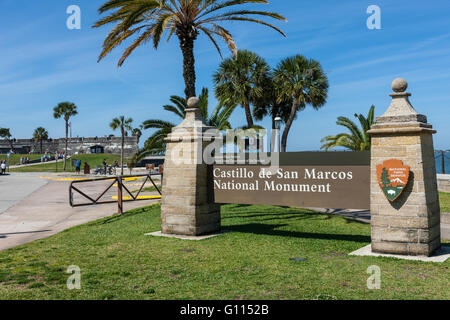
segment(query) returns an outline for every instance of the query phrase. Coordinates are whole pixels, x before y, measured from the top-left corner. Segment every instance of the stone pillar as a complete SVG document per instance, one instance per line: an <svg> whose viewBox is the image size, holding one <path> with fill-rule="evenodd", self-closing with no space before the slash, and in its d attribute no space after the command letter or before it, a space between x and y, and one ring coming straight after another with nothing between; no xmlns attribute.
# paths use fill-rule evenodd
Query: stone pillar
<svg viewBox="0 0 450 320"><path fill-rule="evenodd" d="M377 118L369 133L372 137L371 162L371 231L372 240L371 244L373 252L409 255L422 255L429 256L441 246L440 239L440 211L434 154L433 135L436 131L432 129L432 125L428 124L426 116L417 113L410 103L408 97L412 95L406 92L407 82L402 79L396 79L392 84L392 102L385 114ZM401 160L405 166L410 166L409 181L400 196L394 201L390 201L382 190L378 180L377 166L390 159Z"/></svg>
<svg viewBox="0 0 450 320"><path fill-rule="evenodd" d="M220 231L221 225L219 205L214 204L213 199L208 193L209 180L213 180L208 173L209 168L203 160L203 151L205 147L215 137L206 131L212 128L205 125L199 107L199 100L195 98L189 98L185 119L182 123L173 129L166 139L166 150L162 190L163 194L161 203L162 233L193 236L204 235Z"/></svg>

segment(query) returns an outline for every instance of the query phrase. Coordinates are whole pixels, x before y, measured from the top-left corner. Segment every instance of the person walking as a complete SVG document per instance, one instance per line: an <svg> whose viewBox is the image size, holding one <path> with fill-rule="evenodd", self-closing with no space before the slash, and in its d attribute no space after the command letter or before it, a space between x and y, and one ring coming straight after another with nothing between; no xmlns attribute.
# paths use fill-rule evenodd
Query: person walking
<svg viewBox="0 0 450 320"><path fill-rule="evenodd" d="M107 163L105 158L102 163L104 170L104 174L107 175Z"/></svg>
<svg viewBox="0 0 450 320"><path fill-rule="evenodd" d="M81 161L79 160L77 160L75 165L76 173L79 174L80 174L81 165Z"/></svg>
<svg viewBox="0 0 450 320"><path fill-rule="evenodd" d="M1 174L4 175L6 172L6 162L7 161L3 160L0 165Z"/></svg>

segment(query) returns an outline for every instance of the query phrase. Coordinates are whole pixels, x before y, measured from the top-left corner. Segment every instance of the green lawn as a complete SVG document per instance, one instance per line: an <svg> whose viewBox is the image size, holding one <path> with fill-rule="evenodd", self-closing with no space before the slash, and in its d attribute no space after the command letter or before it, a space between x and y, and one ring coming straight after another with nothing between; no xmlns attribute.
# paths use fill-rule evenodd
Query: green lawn
<svg viewBox="0 0 450 320"><path fill-rule="evenodd" d="M440 192L439 194L441 211L444 212L450 212L450 193L448 193Z"/></svg>
<svg viewBox="0 0 450 320"><path fill-rule="evenodd" d="M30 160L40 159L42 155L38 154L11 154L10 157L9 161L9 165L16 165L20 163L20 158L22 157L24 158L29 157ZM7 155L5 154L0 154L0 161L3 160L7 160Z"/></svg>
<svg viewBox="0 0 450 320"><path fill-rule="evenodd" d="M103 159L106 159L107 164L110 165L117 161L120 163L120 155L112 154L82 154L72 156L72 159L77 159L81 160L83 170L85 160L89 165L93 169L98 165L102 164ZM61 159L58 164L52 163L44 163L37 165L31 166L27 166L11 169L12 172L54 172L56 171L61 172L63 168L63 162ZM75 172L75 167L71 168L70 161L72 160L67 160L66 167L67 171Z"/></svg>
<svg viewBox="0 0 450 320"><path fill-rule="evenodd" d="M185 241L174 239L144 236L144 233L160 230L160 207L156 206L130 211L124 215L107 218L67 230L57 235L12 249L0 253L0 299L450 299L449 261L441 264L383 258L347 256L350 252L368 244L370 240L370 226L340 217L316 213L302 209L261 206L228 205L222 208L222 219L223 229L230 231L217 237L201 241ZM67 267L75 264L81 268L81 290L66 290ZM381 290L368 290L366 284L369 276L365 270L374 264L381 268ZM295 257L308 259L305 261L289 261Z"/></svg>

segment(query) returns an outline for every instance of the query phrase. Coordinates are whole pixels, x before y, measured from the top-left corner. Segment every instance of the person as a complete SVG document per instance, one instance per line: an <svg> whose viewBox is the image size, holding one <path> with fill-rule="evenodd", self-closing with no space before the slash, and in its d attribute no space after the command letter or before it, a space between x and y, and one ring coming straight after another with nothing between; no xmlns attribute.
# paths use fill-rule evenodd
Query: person
<svg viewBox="0 0 450 320"><path fill-rule="evenodd" d="M80 160L77 160L75 165L76 173L79 174L80 174L81 162Z"/></svg>
<svg viewBox="0 0 450 320"><path fill-rule="evenodd" d="M6 162L7 161L3 160L0 165L1 173L1 174L5 174L6 170Z"/></svg>
<svg viewBox="0 0 450 320"><path fill-rule="evenodd" d="M85 160L84 165L84 174L90 174L90 167L89 165Z"/></svg>
<svg viewBox="0 0 450 320"><path fill-rule="evenodd" d="M104 159L102 163L102 164L104 168L104 173L106 176L107 172L107 166L106 159Z"/></svg>

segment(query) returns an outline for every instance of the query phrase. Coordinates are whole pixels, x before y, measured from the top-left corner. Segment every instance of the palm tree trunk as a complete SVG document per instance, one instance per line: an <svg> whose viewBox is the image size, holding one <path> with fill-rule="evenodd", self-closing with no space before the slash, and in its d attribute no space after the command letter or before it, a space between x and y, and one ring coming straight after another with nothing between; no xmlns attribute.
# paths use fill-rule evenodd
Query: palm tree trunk
<svg viewBox="0 0 450 320"><path fill-rule="evenodd" d="M66 161L67 157L68 143L68 120L65 120L65 154L63 166L63 170L66 171Z"/></svg>
<svg viewBox="0 0 450 320"><path fill-rule="evenodd" d="M247 102L244 106L247 122L249 128L251 128L255 125L254 124L250 108L250 106Z"/></svg>
<svg viewBox="0 0 450 320"><path fill-rule="evenodd" d="M42 152L43 146L42 147L43 143L42 139L41 138L40 141L40 152L42 156Z"/></svg>
<svg viewBox="0 0 450 320"><path fill-rule="evenodd" d="M271 135L270 148L271 152L274 152L275 140L275 133L276 128L275 123L275 116L272 112L272 126Z"/></svg>
<svg viewBox="0 0 450 320"><path fill-rule="evenodd" d="M295 118L295 117L297 110L297 104L295 100L295 98L292 104L291 111L287 122L286 123L285 128L283 132L281 144L281 152L286 152L287 146L287 140L289 132Z"/></svg>
<svg viewBox="0 0 450 320"><path fill-rule="evenodd" d="M190 37L186 35L180 35L179 37L181 50L183 55L183 76L185 84L185 89L186 101L191 97L195 97L196 95L195 83L196 81L195 65L194 50L194 42L195 38Z"/></svg>
<svg viewBox="0 0 450 320"><path fill-rule="evenodd" d="M124 137L125 133L123 128L122 129L121 149L121 174L123 177L124 163Z"/></svg>

